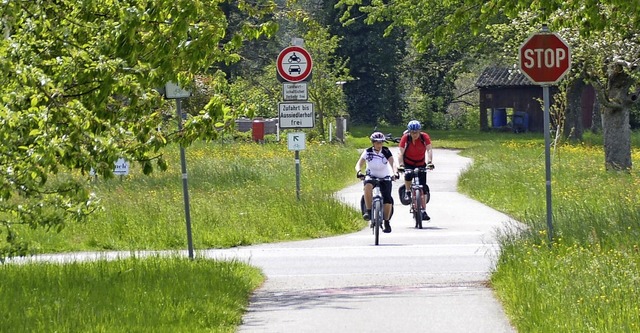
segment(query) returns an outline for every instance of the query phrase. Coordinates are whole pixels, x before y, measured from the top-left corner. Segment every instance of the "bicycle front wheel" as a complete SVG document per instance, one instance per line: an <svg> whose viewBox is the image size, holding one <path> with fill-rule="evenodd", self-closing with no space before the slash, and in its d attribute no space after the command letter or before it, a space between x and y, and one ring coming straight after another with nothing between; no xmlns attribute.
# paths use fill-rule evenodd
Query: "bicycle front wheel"
<svg viewBox="0 0 640 333"><path fill-rule="evenodd" d="M379 240L380 230L382 223L382 204L381 200L374 200L372 206L372 222L374 227L373 230L375 241L375 245L379 245Z"/></svg>
<svg viewBox="0 0 640 333"><path fill-rule="evenodd" d="M414 208L415 206L414 212L415 228L422 229L422 195L423 197L422 191L419 191L419 190L414 192Z"/></svg>

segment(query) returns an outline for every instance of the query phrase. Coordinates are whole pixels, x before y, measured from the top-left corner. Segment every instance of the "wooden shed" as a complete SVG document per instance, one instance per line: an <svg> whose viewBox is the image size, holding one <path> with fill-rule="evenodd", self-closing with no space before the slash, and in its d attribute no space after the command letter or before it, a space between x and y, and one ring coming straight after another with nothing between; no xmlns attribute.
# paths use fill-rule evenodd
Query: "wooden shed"
<svg viewBox="0 0 640 333"><path fill-rule="evenodd" d="M479 90L480 120L481 130L487 131L492 129L501 130L512 130L516 132L534 131L539 132L544 131L543 122L543 107L542 103L543 95L542 87L531 83L532 82L517 70L501 67L488 67L481 74L475 84ZM553 96L558 92L557 87L551 86L550 91L550 105L553 105Z"/></svg>

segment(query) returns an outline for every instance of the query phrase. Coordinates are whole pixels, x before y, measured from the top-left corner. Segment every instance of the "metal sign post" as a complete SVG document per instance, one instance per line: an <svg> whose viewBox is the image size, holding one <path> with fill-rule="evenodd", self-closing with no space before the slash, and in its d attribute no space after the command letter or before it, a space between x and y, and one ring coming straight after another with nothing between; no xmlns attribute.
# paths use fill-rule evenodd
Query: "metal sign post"
<svg viewBox="0 0 640 333"><path fill-rule="evenodd" d="M553 241L554 231L552 221L552 206L551 183L551 172L550 149L550 109L549 85L543 85L544 120L545 159L545 173L546 195L546 219L548 231L548 239L550 243Z"/></svg>
<svg viewBox="0 0 640 333"><path fill-rule="evenodd" d="M181 166L182 178L183 192L185 211L186 223L186 227L188 247L188 254L190 259L194 259L194 251L193 246L191 225L190 210L187 173L186 157L184 145L180 144L180 150ZM178 128L180 132L182 129L182 120L181 99L176 99L177 112L178 118Z"/></svg>
<svg viewBox="0 0 640 333"><path fill-rule="evenodd" d="M545 161L546 210L546 217L547 223L549 244L552 244L554 233L552 221L551 173L550 150L550 112L549 107L550 103L549 88L549 84L555 84L561 80L571 68L571 50L568 44L556 34L550 32L547 26L543 25L541 31L530 36L521 46L519 50L519 61L520 69L524 75L528 77L531 81L542 86L543 92L544 114Z"/></svg>
<svg viewBox="0 0 640 333"><path fill-rule="evenodd" d="M314 107L313 103L307 102L308 98L308 89L306 81L310 81L313 67L313 61L309 52L302 47L303 39L294 38L291 42L295 45L287 47L281 51L277 58L276 64L277 70L277 80L283 82L283 99L285 102L278 103L278 129L292 129L313 128L315 121ZM298 200L300 200L300 158L299 151L305 149L306 138L304 132L297 132L295 133L288 133L288 149L294 151L296 180L296 195Z"/></svg>
<svg viewBox="0 0 640 333"><path fill-rule="evenodd" d="M193 246L191 224L190 209L187 174L186 157L184 146L180 144L181 170L182 174L183 196L184 200L186 223L186 227L188 247L188 255L190 259L194 259L194 250ZM176 101L177 116L178 122L178 130L182 132L183 124L183 117L181 104L183 98L188 98L191 94L190 92L181 88L176 84L170 82L166 84L165 93L165 97L169 99L175 99Z"/></svg>
<svg viewBox="0 0 640 333"><path fill-rule="evenodd" d="M304 132L297 132L295 133L288 133L288 146L289 150L294 150L295 165L296 179L296 189L297 199L300 200L300 160L299 151L306 149L306 136Z"/></svg>

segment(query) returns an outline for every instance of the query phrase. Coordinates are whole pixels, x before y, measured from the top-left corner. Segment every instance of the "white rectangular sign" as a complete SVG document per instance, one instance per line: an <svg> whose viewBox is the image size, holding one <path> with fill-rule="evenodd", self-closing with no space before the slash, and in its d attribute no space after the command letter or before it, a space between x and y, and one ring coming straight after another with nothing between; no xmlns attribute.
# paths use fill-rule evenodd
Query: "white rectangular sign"
<svg viewBox="0 0 640 333"><path fill-rule="evenodd" d="M288 133L288 149L291 150L304 150L306 147L306 137L304 132L298 132L294 133Z"/></svg>
<svg viewBox="0 0 640 333"><path fill-rule="evenodd" d="M167 99L174 99L187 98L191 96L191 92L182 88L176 83L170 81L166 83L165 88L165 95Z"/></svg>
<svg viewBox="0 0 640 333"><path fill-rule="evenodd" d="M278 103L279 111L279 126L281 129L288 128L313 128L315 117L313 107L313 103L298 102L298 103L293 102L289 103Z"/></svg>
<svg viewBox="0 0 640 333"><path fill-rule="evenodd" d="M288 101L304 101L308 100L308 91L306 82L302 82L298 83L283 83L283 100Z"/></svg>
<svg viewBox="0 0 640 333"><path fill-rule="evenodd" d="M114 174L117 175L123 176L124 175L128 175L129 173L129 162L127 161L123 158L119 158L115 163Z"/></svg>

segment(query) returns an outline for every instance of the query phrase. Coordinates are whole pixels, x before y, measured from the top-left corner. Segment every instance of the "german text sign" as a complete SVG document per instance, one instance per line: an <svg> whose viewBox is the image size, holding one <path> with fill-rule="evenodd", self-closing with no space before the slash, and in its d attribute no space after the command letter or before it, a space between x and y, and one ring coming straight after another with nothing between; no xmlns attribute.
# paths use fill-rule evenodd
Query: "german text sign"
<svg viewBox="0 0 640 333"><path fill-rule="evenodd" d="M314 114L313 103L296 103L293 102L289 103L279 103L279 126L281 129L288 128L313 128L315 116Z"/></svg>
<svg viewBox="0 0 640 333"><path fill-rule="evenodd" d="M519 62L521 71L533 82L537 84L554 84L561 80L571 67L571 51L567 43L554 33L537 33L529 37L522 45L519 51Z"/></svg>
<svg viewBox="0 0 640 333"><path fill-rule="evenodd" d="M283 99L286 101L304 101L308 100L308 90L306 82L301 82L297 83L283 83Z"/></svg>

